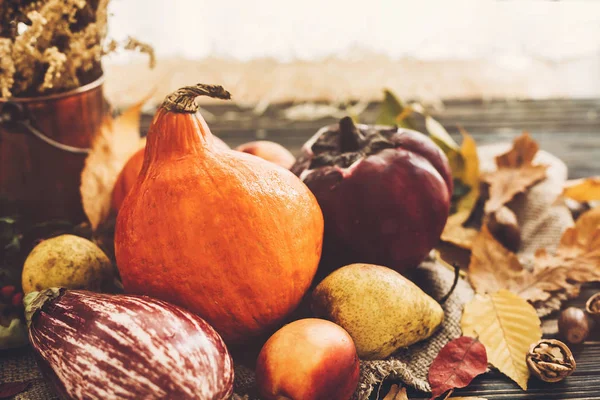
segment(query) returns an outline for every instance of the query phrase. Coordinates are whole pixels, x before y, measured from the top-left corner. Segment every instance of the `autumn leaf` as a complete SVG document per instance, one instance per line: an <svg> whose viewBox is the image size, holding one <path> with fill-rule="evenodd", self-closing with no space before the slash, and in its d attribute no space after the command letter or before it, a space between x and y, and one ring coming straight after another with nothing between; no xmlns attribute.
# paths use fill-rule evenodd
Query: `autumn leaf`
<svg viewBox="0 0 600 400"><path fill-rule="evenodd" d="M406 389L395 384L392 384L390 390L387 394L383 399L384 400L409 400L407 396Z"/></svg>
<svg viewBox="0 0 600 400"><path fill-rule="evenodd" d="M448 159L454 180L459 178L463 173L465 161L460 147L452 138L442 124L426 113L424 113L426 129L430 137L446 155Z"/></svg>
<svg viewBox="0 0 600 400"><path fill-rule="evenodd" d="M27 381L21 382L12 382L0 383L0 399L6 399L14 396L27 390L31 384L31 380Z"/></svg>
<svg viewBox="0 0 600 400"><path fill-rule="evenodd" d="M506 290L501 290L493 294L487 295L476 295L473 300L465 305L461 323L463 335L477 337L486 348L489 362L501 372L517 383L523 390L527 390L527 382L530 374L526 362L526 355L531 344L541 339L541 322L532 306L519 296Z"/></svg>
<svg viewBox="0 0 600 400"><path fill-rule="evenodd" d="M496 211L513 199L515 195L521 193L534 184L544 179L546 175L547 166L543 165L533 165L532 162L539 148L537 144L527 133L525 133L514 140L512 149L506 153L496 157L497 170L483 175L482 180L489 185L489 198L486 202L484 209L485 213L489 214Z"/></svg>
<svg viewBox="0 0 600 400"><path fill-rule="evenodd" d="M563 197L569 198L579 202L587 202L600 200L600 177L590 177L581 179L567 181L562 194Z"/></svg>
<svg viewBox="0 0 600 400"><path fill-rule="evenodd" d="M112 190L118 175L131 155L144 145L140 137L140 115L144 100L128 109L115 119L110 116L106 116L100 131L92 145L91 153L87 156L81 178L81 185L80 189L84 211L94 231L109 215Z"/></svg>
<svg viewBox="0 0 600 400"><path fill-rule="evenodd" d="M405 112L406 108L394 93L387 89L384 89L384 98L381 104L380 112L376 120L376 124L383 125L397 126L409 129L415 129L414 123L408 118L412 111L409 109Z"/></svg>
<svg viewBox="0 0 600 400"><path fill-rule="evenodd" d="M479 183L480 175L476 144L474 140L465 130L461 129L463 140L460 150L460 155L463 162L462 169L458 171L453 170L453 178L457 181L468 187L469 191L457 201L455 213L449 216L441 236L442 241L448 242L465 249L471 249L472 243L477 235L477 230L470 228L464 226L477 202L480 194L479 187Z"/></svg>
<svg viewBox="0 0 600 400"><path fill-rule="evenodd" d="M432 389L432 400L452 389L465 387L469 385L473 378L485 372L488 364L486 350L483 344L477 340L467 336L463 336L453 340L446 344L438 354L431 365L428 374L428 379Z"/></svg>
<svg viewBox="0 0 600 400"><path fill-rule="evenodd" d="M521 264L516 255L507 249L495 239L489 230L487 225L483 225L481 230L474 242L471 255L471 260L468 269L468 274L469 280L476 292L481 294L494 293L503 289L518 293L520 289L529 282L526 271Z"/></svg>
<svg viewBox="0 0 600 400"><path fill-rule="evenodd" d="M549 254L545 249L538 250L535 255L533 273L528 285L522 289L521 293L531 301L544 300L550 297L549 292L560 291L565 291L569 298L575 297L579 294L580 284L582 283L600 280L600 206L586 212L580 216L573 227L567 229L563 234L554 255Z"/></svg>
<svg viewBox="0 0 600 400"><path fill-rule="evenodd" d="M600 206L581 215L574 226L565 231L554 254L550 254L543 249L538 250L533 261L533 271L524 268L515 254L503 247L491 234L485 225L474 242L469 269L469 280L477 293L492 293L501 289L508 289L539 307L546 306L539 302L545 302L556 296L570 298L578 296L581 283L600 280ZM554 300L553 304L561 304Z"/></svg>

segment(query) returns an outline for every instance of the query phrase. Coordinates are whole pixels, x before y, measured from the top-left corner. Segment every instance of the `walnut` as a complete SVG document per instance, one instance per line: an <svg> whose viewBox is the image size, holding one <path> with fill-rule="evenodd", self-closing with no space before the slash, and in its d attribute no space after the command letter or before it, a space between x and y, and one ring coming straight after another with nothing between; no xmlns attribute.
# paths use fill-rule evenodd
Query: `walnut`
<svg viewBox="0 0 600 400"><path fill-rule="evenodd" d="M538 342L533 344L530 348L526 358L527 364L532 374L539 379L545 382L557 382L562 380L573 373L576 368L576 363L570 350L567 345L560 341L552 339L543 339Z"/></svg>
<svg viewBox="0 0 600 400"><path fill-rule="evenodd" d="M586 312L595 320L600 322L600 292L593 294L587 301L586 304Z"/></svg>

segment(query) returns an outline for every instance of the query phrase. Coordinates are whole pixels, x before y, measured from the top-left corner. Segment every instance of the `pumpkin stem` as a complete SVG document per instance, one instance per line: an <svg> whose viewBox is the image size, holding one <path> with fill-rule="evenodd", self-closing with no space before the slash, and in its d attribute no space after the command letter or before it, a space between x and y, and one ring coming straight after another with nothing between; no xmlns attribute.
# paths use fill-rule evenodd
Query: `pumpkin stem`
<svg viewBox="0 0 600 400"><path fill-rule="evenodd" d="M341 133L340 138L340 150L342 153L351 152L355 152L359 150L361 142L365 139L359 130L358 130L353 121L350 117L345 117L340 120L339 124L339 128Z"/></svg>
<svg viewBox="0 0 600 400"><path fill-rule="evenodd" d="M220 85L214 85L200 84L200 83L193 86L188 86L181 88L170 94L166 97L161 107L169 111L185 113L196 113L199 107L195 100L200 96L208 96L214 98L227 100L231 99L231 94Z"/></svg>

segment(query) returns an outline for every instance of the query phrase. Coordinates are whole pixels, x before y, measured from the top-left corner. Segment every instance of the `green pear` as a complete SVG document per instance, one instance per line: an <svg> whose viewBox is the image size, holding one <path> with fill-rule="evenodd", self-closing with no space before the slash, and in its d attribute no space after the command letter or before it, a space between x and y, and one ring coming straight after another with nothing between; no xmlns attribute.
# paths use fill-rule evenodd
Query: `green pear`
<svg viewBox="0 0 600 400"><path fill-rule="evenodd" d="M441 306L412 282L393 270L382 266L367 264L351 264L334 271L321 282L312 293L311 304L312 311L316 316L331 320L345 329L355 342L358 355L364 359L384 359L400 348L405 347L430 337L444 320L444 313Z"/></svg>

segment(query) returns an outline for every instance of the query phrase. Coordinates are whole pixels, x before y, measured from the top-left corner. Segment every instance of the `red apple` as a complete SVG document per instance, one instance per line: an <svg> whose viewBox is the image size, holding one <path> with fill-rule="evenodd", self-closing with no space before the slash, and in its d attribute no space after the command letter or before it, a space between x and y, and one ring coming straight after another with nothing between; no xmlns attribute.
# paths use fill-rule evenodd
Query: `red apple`
<svg viewBox="0 0 600 400"><path fill-rule="evenodd" d="M359 361L353 340L343 328L327 320L309 318L292 322L279 330L265 343L258 357L256 369L256 378L259 391L266 400L349 400L357 387L359 375Z"/></svg>
<svg viewBox="0 0 600 400"><path fill-rule="evenodd" d="M366 263L386 266L402 272L417 266L437 243L448 216L453 183L450 169L446 156L427 136L416 131L394 127L363 125L356 125L347 116L337 124L323 128L303 146L302 153L291 170L303 180L317 198L325 219L325 228L323 254L319 275L323 277L336 268L353 263Z"/></svg>
<svg viewBox="0 0 600 400"><path fill-rule="evenodd" d="M283 167L287 169L291 168L295 161L295 157L284 147L277 143L269 141L252 141L238 146L235 150L251 154L259 157Z"/></svg>

